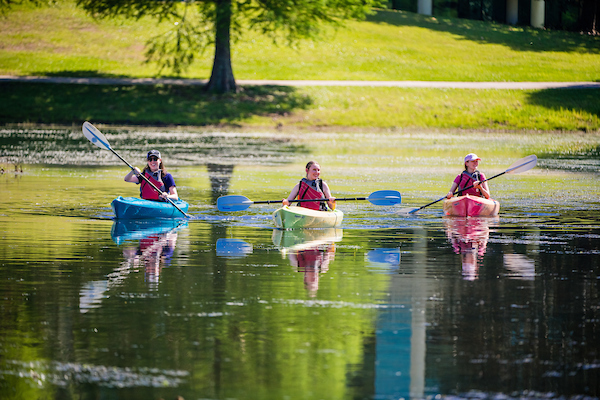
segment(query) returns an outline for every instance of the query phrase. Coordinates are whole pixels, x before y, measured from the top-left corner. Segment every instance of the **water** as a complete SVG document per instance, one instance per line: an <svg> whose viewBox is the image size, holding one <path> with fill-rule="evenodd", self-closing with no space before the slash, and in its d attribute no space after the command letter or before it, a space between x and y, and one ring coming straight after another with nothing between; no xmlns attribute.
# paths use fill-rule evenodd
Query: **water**
<svg viewBox="0 0 600 400"><path fill-rule="evenodd" d="M283 134L125 129L109 131L107 138L126 159L138 166L148 146L159 148L176 180L180 195L190 203L190 221L113 222L110 201L118 195L136 196L138 188L121 180L128 170L117 158L90 145L74 127L26 131L2 130L0 240L0 399L71 398L138 399L273 399L526 398L600 398L600 260L598 136L567 135L524 138L518 135L391 132L345 134L323 133ZM345 216L342 229L275 231L270 218L274 205L254 205L244 212L220 213L213 207L219 194L240 194L257 201L283 198L301 177L304 163L313 158L320 161L324 176L337 197L365 196L378 189L400 190L404 204L385 208L365 202L339 202ZM460 168L460 157L473 150L484 159L479 168L491 177L531 153L541 157L537 167L523 174L502 176L490 182L492 194L502 204L499 218L463 219L441 217L441 202L410 215L401 210L420 206L442 197Z"/></svg>

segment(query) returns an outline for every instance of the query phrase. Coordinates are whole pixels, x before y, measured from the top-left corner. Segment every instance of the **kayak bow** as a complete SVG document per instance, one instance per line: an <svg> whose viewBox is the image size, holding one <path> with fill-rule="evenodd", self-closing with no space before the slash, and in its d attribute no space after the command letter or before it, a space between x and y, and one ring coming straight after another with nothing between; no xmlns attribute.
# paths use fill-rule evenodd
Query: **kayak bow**
<svg viewBox="0 0 600 400"><path fill-rule="evenodd" d="M445 200L443 206L444 214L448 216L473 217L490 217L498 215L500 205L498 201L476 196L464 195Z"/></svg>
<svg viewBox="0 0 600 400"><path fill-rule="evenodd" d="M170 203L149 200L133 197L122 197L120 196L112 201L111 206L117 219L142 219L165 218L180 218L186 215L182 213L178 210L182 210L186 214L189 207L188 203L182 200L173 201L177 208Z"/></svg>
<svg viewBox="0 0 600 400"><path fill-rule="evenodd" d="M273 219L277 228L284 229L320 228L327 228L338 227L342 224L343 214L342 210L328 211L323 211L313 210L308 208L295 206L285 206L278 209L273 213Z"/></svg>

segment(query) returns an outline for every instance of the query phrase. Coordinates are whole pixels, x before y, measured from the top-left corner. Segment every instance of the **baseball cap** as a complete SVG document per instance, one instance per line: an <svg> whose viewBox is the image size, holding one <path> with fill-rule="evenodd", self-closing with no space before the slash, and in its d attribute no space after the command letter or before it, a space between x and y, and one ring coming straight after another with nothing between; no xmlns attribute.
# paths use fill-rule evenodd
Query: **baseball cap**
<svg viewBox="0 0 600 400"><path fill-rule="evenodd" d="M147 155L147 159L148 159L152 156L154 156L160 159L161 157L161 155L159 151L157 150L150 150Z"/></svg>
<svg viewBox="0 0 600 400"><path fill-rule="evenodd" d="M474 153L470 153L465 156L464 161L465 162L476 160L482 160Z"/></svg>

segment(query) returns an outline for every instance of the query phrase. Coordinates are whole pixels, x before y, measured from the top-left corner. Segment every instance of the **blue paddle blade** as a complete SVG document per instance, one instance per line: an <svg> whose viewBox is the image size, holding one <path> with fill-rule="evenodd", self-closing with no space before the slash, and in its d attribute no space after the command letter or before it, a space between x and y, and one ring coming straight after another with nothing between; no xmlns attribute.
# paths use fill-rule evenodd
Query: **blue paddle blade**
<svg viewBox="0 0 600 400"><path fill-rule="evenodd" d="M401 195L398 191L388 190L377 191L372 193L367 199L370 202L375 205L384 206L389 206L399 204L401 203Z"/></svg>
<svg viewBox="0 0 600 400"><path fill-rule="evenodd" d="M239 211L247 209L247 208L254 203L245 196L237 195L228 195L217 198L217 207L219 211L226 211L228 212Z"/></svg>

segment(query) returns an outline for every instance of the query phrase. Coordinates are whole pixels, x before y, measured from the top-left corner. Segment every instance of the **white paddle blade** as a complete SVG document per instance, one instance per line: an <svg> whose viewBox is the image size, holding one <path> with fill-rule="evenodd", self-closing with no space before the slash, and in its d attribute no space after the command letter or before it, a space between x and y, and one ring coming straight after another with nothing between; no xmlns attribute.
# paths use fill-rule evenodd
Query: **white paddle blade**
<svg viewBox="0 0 600 400"><path fill-rule="evenodd" d="M529 170L535 167L537 163L537 155L530 155L516 162L509 167L506 171L506 173L511 174L516 174L524 172Z"/></svg>
<svg viewBox="0 0 600 400"><path fill-rule="evenodd" d="M395 213L400 214L412 214L420 210L416 207L408 207L406 208L402 208L396 211L398 212Z"/></svg>
<svg viewBox="0 0 600 400"><path fill-rule="evenodd" d="M106 150L110 150L110 145L108 141L102 133L94 126L90 123L86 121L82 127L82 131L84 135L90 142L99 147Z"/></svg>

